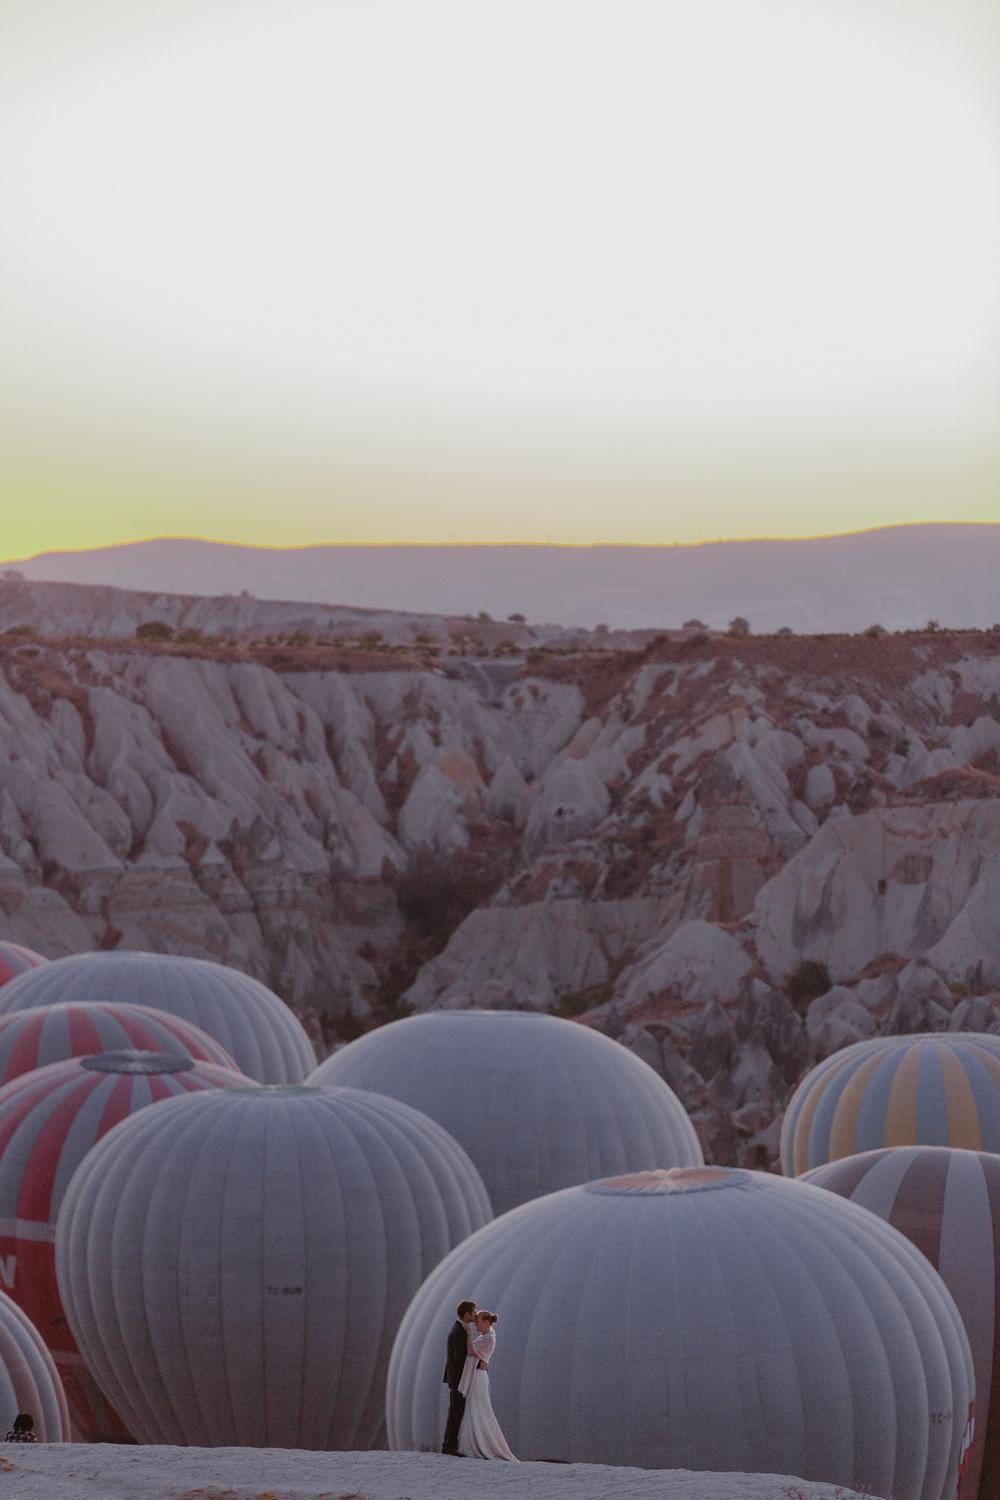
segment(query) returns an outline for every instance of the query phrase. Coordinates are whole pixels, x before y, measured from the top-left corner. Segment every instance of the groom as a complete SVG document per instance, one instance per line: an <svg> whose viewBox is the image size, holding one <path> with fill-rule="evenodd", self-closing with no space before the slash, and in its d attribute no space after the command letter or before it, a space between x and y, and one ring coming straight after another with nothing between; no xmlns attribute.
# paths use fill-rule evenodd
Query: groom
<svg viewBox="0 0 1000 1500"><path fill-rule="evenodd" d="M458 1447L458 1437L467 1399L458 1390L463 1372L468 1348L467 1326L475 1319L477 1305L471 1300L462 1300L457 1307L457 1318L448 1335L444 1382L449 1388L450 1395L447 1421L441 1450L443 1454L462 1457Z"/></svg>

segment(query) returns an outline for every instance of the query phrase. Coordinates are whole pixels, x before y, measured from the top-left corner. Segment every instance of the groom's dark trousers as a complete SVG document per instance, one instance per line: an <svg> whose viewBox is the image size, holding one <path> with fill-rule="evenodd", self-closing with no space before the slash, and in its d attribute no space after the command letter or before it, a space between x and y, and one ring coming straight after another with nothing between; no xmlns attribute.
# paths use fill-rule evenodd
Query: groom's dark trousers
<svg viewBox="0 0 1000 1500"><path fill-rule="evenodd" d="M468 1345L467 1331L464 1324L457 1319L448 1335L446 1364L443 1382L448 1385L450 1393L449 1409L442 1447L442 1453L453 1453L457 1451L458 1437L466 1402L458 1388L464 1368Z"/></svg>

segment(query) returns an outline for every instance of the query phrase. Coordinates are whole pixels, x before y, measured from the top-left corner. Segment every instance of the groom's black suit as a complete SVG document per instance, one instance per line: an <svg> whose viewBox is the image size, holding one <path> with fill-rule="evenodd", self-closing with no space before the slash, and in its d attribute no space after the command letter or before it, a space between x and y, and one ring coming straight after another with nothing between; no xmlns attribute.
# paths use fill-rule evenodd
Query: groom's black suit
<svg viewBox="0 0 1000 1500"><path fill-rule="evenodd" d="M442 1453L453 1453L457 1451L458 1437L466 1402L465 1397L459 1392L458 1388L464 1368L468 1347L467 1327L457 1319L448 1335L444 1383L448 1385L450 1392L449 1410L442 1447Z"/></svg>

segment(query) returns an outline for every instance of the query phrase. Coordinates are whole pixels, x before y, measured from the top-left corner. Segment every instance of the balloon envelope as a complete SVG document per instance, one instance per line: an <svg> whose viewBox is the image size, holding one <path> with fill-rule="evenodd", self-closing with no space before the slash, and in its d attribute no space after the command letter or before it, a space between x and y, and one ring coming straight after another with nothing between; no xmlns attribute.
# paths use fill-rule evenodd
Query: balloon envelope
<svg viewBox="0 0 1000 1500"><path fill-rule="evenodd" d="M789 1177L841 1158L884 1147L915 1144L941 1145L1000 1152L1000 1037L986 1033L942 1033L881 1037L857 1043L832 1054L804 1077L791 1097L783 1122L781 1137L782 1171Z"/></svg>
<svg viewBox="0 0 1000 1500"><path fill-rule="evenodd" d="M493 1405L517 1457L646 1467L792 1474L905 1500L952 1500L971 1382L971 1356L957 1310L940 1278L908 1241L874 1216L819 1189L760 1173L705 1167L625 1176L559 1192L507 1213L464 1242L431 1274L406 1313L393 1350L387 1394L388 1435L393 1449L436 1449L443 1429L442 1354L457 1297L471 1297L499 1314L498 1347L489 1368Z"/></svg>
<svg viewBox="0 0 1000 1500"><path fill-rule="evenodd" d="M18 1413L27 1411L34 1419L37 1441L48 1443L70 1441L70 1421L65 1395L51 1356L37 1330L25 1314L9 1296L0 1292L0 1427L7 1431Z"/></svg>
<svg viewBox="0 0 1000 1500"><path fill-rule="evenodd" d="M54 1247L56 1221L67 1185L91 1146L126 1116L181 1092L254 1086L241 1074L178 1054L120 1051L64 1061L21 1076L0 1088L0 1267L4 1288L31 1318L52 1353L67 1391L74 1426L88 1440L119 1440L126 1436L84 1368L64 1315L56 1281Z"/></svg>
<svg viewBox="0 0 1000 1500"><path fill-rule="evenodd" d="M938 1270L961 1312L972 1350L975 1375L976 1422L960 1496L979 1494L982 1500L995 1500L1000 1494L1000 1183L1000 1155L942 1147L904 1146L869 1152L830 1163L808 1174L807 1180L864 1206L907 1236Z"/></svg>
<svg viewBox="0 0 1000 1500"><path fill-rule="evenodd" d="M0 1013L51 1004L94 1000L145 1004L194 1023L220 1042L248 1077L270 1083L301 1082L315 1066L314 1049L300 1022L279 997L254 978L215 962L179 956L137 952L101 952L64 957L24 974L0 990Z"/></svg>
<svg viewBox="0 0 1000 1500"><path fill-rule="evenodd" d="M146 1443L359 1449L384 1445L385 1377L392 1337L410 1300L426 1275L455 1244L487 1220L490 1208L482 1183L465 1154L434 1122L394 1100L351 1089L273 1088L176 1099L124 1122L93 1149L69 1185L57 1229L58 1278L69 1320L89 1365L137 1440Z"/></svg>
<svg viewBox="0 0 1000 1500"><path fill-rule="evenodd" d="M5 941L0 941L0 988L5 985L23 972L44 965L47 961L43 956L26 947Z"/></svg>
<svg viewBox="0 0 1000 1500"><path fill-rule="evenodd" d="M582 1025L536 1012L455 1010L432 1012L390 1023L346 1045L316 1069L310 1082L370 1089L400 1099L434 1118L459 1141L480 1171L497 1214L540 1195L602 1175L651 1168L701 1164L703 1157L696 1133L676 1095L650 1067L621 1045Z"/></svg>
<svg viewBox="0 0 1000 1500"><path fill-rule="evenodd" d="M127 1049L166 1052L180 1052L197 1061L210 1062L239 1071L236 1064L224 1047L195 1025L150 1007L104 1002L81 1002L73 1004L60 1004L0 1015L0 1086L21 1075L52 1063L110 1050Z"/></svg>

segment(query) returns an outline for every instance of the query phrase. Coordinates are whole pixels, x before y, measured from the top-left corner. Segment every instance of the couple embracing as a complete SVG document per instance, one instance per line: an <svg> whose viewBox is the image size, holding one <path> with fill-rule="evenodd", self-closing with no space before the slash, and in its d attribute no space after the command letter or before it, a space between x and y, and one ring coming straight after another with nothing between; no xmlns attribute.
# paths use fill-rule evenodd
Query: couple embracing
<svg viewBox="0 0 1000 1500"><path fill-rule="evenodd" d="M442 1447L442 1454L517 1461L508 1446L493 1412L489 1390L488 1365L496 1346L495 1326L498 1320L496 1313L478 1309L473 1301L463 1300L457 1306L457 1319L448 1336L444 1383L448 1385L450 1394L448 1417Z"/></svg>

